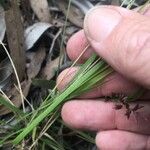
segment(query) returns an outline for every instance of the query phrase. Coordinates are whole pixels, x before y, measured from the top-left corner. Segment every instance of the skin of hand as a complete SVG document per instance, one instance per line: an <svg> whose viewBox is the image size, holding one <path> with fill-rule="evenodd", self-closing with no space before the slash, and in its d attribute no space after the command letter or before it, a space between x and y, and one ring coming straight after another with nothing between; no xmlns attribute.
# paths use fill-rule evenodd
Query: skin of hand
<svg viewBox="0 0 150 150"><path fill-rule="evenodd" d="M91 46L81 58L80 63L84 62L94 52L105 59L109 65L111 65L115 70L117 72L109 76L106 80L109 80L104 85L93 90L77 99L65 103L62 109L62 117L65 122L69 126L79 129L95 131L97 132L96 141L97 147L102 150L150 150L150 96L149 92L150 86L150 21L150 9L147 9L144 14L142 14L122 8L113 6L98 6L89 11L85 18L84 25L84 29L72 36L68 42L67 47L67 53L72 60L76 59L89 42ZM117 110L113 109L114 105L113 102L105 102L101 97L111 95L111 93L122 93L131 94L141 87L144 87L147 91L138 103L145 107L139 109L137 113L131 115L129 119L124 115L126 109ZM78 68L73 67L65 79L58 87L60 90L64 88L71 79L78 69ZM68 69L67 69L61 73L58 78L58 82L60 81ZM133 102L130 106L135 105Z"/></svg>

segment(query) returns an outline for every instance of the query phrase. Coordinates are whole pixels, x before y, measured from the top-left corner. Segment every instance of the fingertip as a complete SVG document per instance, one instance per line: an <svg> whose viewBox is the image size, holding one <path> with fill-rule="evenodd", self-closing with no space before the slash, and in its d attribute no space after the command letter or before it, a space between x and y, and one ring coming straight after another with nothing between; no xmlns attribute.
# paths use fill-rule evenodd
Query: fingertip
<svg viewBox="0 0 150 150"><path fill-rule="evenodd" d="M80 49L84 49L84 48L87 43L87 41L84 34L83 30L82 30L78 32L73 35L69 40L67 44L67 53L69 57L71 60L75 60L79 55Z"/></svg>
<svg viewBox="0 0 150 150"><path fill-rule="evenodd" d="M120 131L113 131L109 130L111 131L103 131L99 132L96 136L96 145L97 145L99 149L108 149L113 148L110 150L117 150L120 146L121 144L122 146L122 142L121 138L122 139L118 133ZM120 138L120 141L117 141L118 138Z"/></svg>
<svg viewBox="0 0 150 150"><path fill-rule="evenodd" d="M82 114L78 113L77 112L78 108L79 110L79 106L77 100L73 100L73 101L66 102L63 106L61 112L62 119L63 119L65 123L69 126L77 129L81 129L84 123L83 122L84 119Z"/></svg>
<svg viewBox="0 0 150 150"><path fill-rule="evenodd" d="M66 102L62 107L61 112L61 116L63 120L66 124L70 126L70 118L69 114L71 113L69 112L73 110L70 110L70 103L72 102L68 101L70 102ZM68 124L68 122L69 122L69 123Z"/></svg>
<svg viewBox="0 0 150 150"><path fill-rule="evenodd" d="M79 57L82 51L87 47L88 43L88 41L85 35L83 30L80 30L80 31L73 35L69 40L67 44L67 53L70 59L74 61L75 60ZM90 48L89 47L79 60L78 63L82 63L90 57L93 52L94 51Z"/></svg>
<svg viewBox="0 0 150 150"><path fill-rule="evenodd" d="M62 117L65 122L70 126L74 128L95 131L102 129L114 128L114 123L112 123L114 118L113 115L114 110L111 108L113 107L112 104L107 104L103 102L99 101L89 100L83 99L85 100L74 100L65 104L62 109ZM111 112L111 113L108 112L112 111Z"/></svg>
<svg viewBox="0 0 150 150"><path fill-rule="evenodd" d="M73 78L76 73L77 73L78 69L78 67L71 67L73 68L68 68L62 71L57 78L57 82L56 80L57 84L57 89L60 91L62 91L69 83Z"/></svg>
<svg viewBox="0 0 150 150"><path fill-rule="evenodd" d="M109 7L97 6L93 8L87 13L87 14L84 21L84 26L85 32L88 38L91 42L91 45L93 41L97 42L101 42L105 40L112 31L119 23L122 18L121 13L116 10L112 8Z"/></svg>
<svg viewBox="0 0 150 150"><path fill-rule="evenodd" d="M110 140L109 139L106 134L106 138L105 136L105 132L101 131L98 133L97 134L95 140L96 144L99 149L101 149L105 148L105 142Z"/></svg>
<svg viewBox="0 0 150 150"><path fill-rule="evenodd" d="M116 150L129 150L127 149L134 150L149 149L149 144L147 144L149 140L149 137L145 135L133 133L132 132L128 132L119 130L112 130L108 131L102 131L97 134L96 139L96 144L99 149Z"/></svg>

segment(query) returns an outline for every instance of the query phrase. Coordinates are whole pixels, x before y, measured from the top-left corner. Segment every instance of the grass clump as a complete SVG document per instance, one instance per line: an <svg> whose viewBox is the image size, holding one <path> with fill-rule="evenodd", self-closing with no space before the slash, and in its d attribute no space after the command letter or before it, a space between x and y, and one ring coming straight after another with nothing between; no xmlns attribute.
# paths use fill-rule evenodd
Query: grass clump
<svg viewBox="0 0 150 150"><path fill-rule="evenodd" d="M110 74L114 71L104 62L105 61L99 59L94 53L93 56L89 59L87 61L84 65L82 65L77 75L76 76L66 89L62 92L61 93L57 92L56 96L52 97L52 99L50 95L47 96L49 97L45 100L50 102L42 112L37 113L36 117L28 124L27 125L19 135L13 140L13 144L17 144L21 141L39 124L47 117L51 115L60 105L70 99L80 95L80 94L85 92L93 88L98 84L103 84L104 79Z"/></svg>
<svg viewBox="0 0 150 150"><path fill-rule="evenodd" d="M14 126L10 124L6 123L9 128L5 134L6 136L0 139L0 145L11 144L15 146L20 145L25 141L31 144L30 149L31 149L40 143L44 143L49 146L53 149L70 149L66 144L62 145L56 140L57 138L53 128L56 128L57 124L64 125L60 121L60 116L59 111L63 103L82 94L99 85L104 84L104 79L113 72L113 69L106 63L95 54L93 54L85 63L81 65L79 70L73 79L63 91L59 92L57 89L58 83L39 107L31 112L25 112L16 107L3 96L2 95L0 99L0 103L4 105L9 109L15 114L14 118L17 120ZM75 135L89 142L94 143L94 139L89 135L80 131L75 131ZM76 64L78 60L86 50L89 46L88 45L84 51L81 54L79 58L74 62L72 66ZM44 147L43 145L40 147Z"/></svg>

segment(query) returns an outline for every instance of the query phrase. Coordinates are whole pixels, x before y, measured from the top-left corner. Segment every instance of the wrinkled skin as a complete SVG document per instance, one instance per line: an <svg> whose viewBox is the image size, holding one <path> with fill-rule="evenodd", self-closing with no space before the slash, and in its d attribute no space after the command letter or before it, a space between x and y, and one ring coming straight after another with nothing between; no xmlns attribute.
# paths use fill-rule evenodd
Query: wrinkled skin
<svg viewBox="0 0 150 150"><path fill-rule="evenodd" d="M95 89L77 99L65 103L62 109L62 117L68 126L79 129L95 131L97 132L96 141L97 147L102 150L150 150L150 96L149 92L150 86L150 21L150 8L145 11L144 15L118 7L106 6L93 8L86 16L84 23L84 29L72 36L68 42L67 47L67 53L72 60L76 59L89 42L91 46L81 58L79 63L83 63L87 58L91 56L91 53L95 52L106 60L117 72L107 78L108 81L102 87L98 87ZM124 115L126 109L115 110L113 102L105 102L99 97L111 95L111 93L120 93L131 94L138 90L141 86L147 90L139 102L145 108L140 109L135 113L131 115L129 119ZM74 67L59 86L60 90L64 88L78 69ZM58 78L58 82L59 82L67 70L64 70ZM133 102L131 105L135 105Z"/></svg>

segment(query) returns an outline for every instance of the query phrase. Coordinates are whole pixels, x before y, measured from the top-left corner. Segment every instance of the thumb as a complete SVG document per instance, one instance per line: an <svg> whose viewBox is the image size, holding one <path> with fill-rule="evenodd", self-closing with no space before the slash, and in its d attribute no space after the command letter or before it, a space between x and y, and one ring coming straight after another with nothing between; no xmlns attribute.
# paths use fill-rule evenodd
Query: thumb
<svg viewBox="0 0 150 150"><path fill-rule="evenodd" d="M96 52L103 58L117 71L126 77L145 86L145 87L150 88L150 21L148 16L143 16L138 13L118 7L100 6L94 8L87 14L85 18L84 27L85 33L91 45Z"/></svg>

